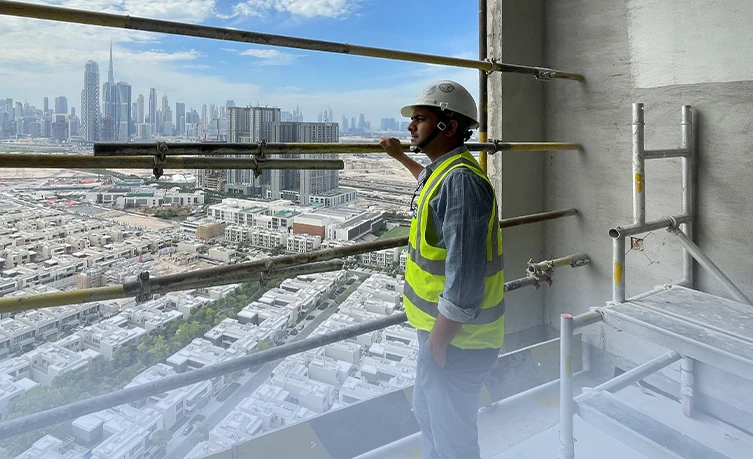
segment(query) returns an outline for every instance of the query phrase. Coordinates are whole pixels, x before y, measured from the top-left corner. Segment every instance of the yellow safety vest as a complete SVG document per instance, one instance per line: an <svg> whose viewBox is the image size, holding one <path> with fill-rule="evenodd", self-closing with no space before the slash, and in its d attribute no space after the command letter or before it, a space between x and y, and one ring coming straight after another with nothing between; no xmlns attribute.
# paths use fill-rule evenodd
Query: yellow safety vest
<svg viewBox="0 0 753 459"><path fill-rule="evenodd" d="M426 233L429 221L429 202L437 194L444 179L451 170L461 167L466 167L491 184L475 158L466 151L445 159L428 177L418 199L417 210L412 217L409 240L409 250L405 273L404 304L409 323L415 328L431 332L438 315L438 304L439 296L444 290L447 249L432 246L427 242ZM484 293L480 311L476 318L462 325L451 344L460 348L469 349L497 348L502 346L504 339L504 274L502 240L497 214L497 203L495 198L486 236L487 246L487 261L485 271Z"/></svg>

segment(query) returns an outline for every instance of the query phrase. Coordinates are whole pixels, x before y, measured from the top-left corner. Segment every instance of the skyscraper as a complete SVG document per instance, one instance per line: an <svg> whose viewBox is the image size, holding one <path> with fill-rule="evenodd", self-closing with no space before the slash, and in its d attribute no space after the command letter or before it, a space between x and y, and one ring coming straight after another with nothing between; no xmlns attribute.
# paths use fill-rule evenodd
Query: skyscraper
<svg viewBox="0 0 753 459"><path fill-rule="evenodd" d="M58 114L67 114L68 111L67 106L67 98L64 96L60 96L55 98L55 113Z"/></svg>
<svg viewBox="0 0 753 459"><path fill-rule="evenodd" d="M145 105L144 107L145 100L143 94L139 94L137 98L136 105L136 113L135 111L136 119L136 123L140 124L145 122L144 117L144 111Z"/></svg>
<svg viewBox="0 0 753 459"><path fill-rule="evenodd" d="M109 59L108 78L108 82L113 83L114 83L113 59L112 56L112 41L110 42Z"/></svg>
<svg viewBox="0 0 753 459"><path fill-rule="evenodd" d="M172 136L172 114L171 110L169 106L168 96L163 94L162 103L162 133L163 135Z"/></svg>
<svg viewBox="0 0 753 459"><path fill-rule="evenodd" d="M47 116L47 115L49 108L49 101L48 97L44 97L43 102L43 116Z"/></svg>
<svg viewBox="0 0 753 459"><path fill-rule="evenodd" d="M131 105L132 89L131 85L126 82L120 82L116 83L116 106L115 121L116 137L119 142L128 142L132 136L131 127L132 109Z"/></svg>
<svg viewBox="0 0 753 459"><path fill-rule="evenodd" d="M102 113L102 129L101 136L102 140L111 141L117 139L118 125L117 112L118 114L118 89L114 80L112 49L112 41L110 44L110 50L108 76L108 80L102 85L102 98L103 102Z"/></svg>
<svg viewBox="0 0 753 459"><path fill-rule="evenodd" d="M81 99L82 133L81 133L85 141L96 141L100 139L100 120L99 97L99 68L96 62L90 60L85 63L84 86Z"/></svg>
<svg viewBox="0 0 753 459"><path fill-rule="evenodd" d="M185 107L185 103L176 103L175 118L176 130L176 134L181 137L185 135L186 127L186 121L185 117L186 113Z"/></svg>
<svg viewBox="0 0 753 459"><path fill-rule="evenodd" d="M157 120L156 114L157 110L157 94L155 88L150 88L149 103L149 123L151 126L151 132L156 134Z"/></svg>

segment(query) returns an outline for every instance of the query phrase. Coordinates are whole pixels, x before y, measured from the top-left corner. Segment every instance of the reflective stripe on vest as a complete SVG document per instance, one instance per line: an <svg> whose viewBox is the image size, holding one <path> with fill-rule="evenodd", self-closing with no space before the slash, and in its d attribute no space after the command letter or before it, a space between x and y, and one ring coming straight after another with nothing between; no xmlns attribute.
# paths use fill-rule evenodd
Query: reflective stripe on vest
<svg viewBox="0 0 753 459"><path fill-rule="evenodd" d="M479 310L477 317L465 323L471 325L480 325L493 323L504 315L504 298L498 304L492 307ZM427 313L433 317L437 317L439 312L438 308L438 304L425 300L417 295L410 284L406 283L404 287L404 295L417 307L422 311Z"/></svg>

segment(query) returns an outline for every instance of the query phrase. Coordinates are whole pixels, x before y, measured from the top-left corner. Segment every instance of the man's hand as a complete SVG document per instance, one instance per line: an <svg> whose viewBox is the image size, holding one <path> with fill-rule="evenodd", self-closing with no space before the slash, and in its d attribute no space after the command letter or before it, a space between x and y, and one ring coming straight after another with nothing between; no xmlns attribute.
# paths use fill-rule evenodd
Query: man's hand
<svg viewBox="0 0 753 459"><path fill-rule="evenodd" d="M438 365L443 368L445 367L447 354L447 345L443 345L437 342L438 340L432 338L433 334L430 333L427 343L431 354Z"/></svg>
<svg viewBox="0 0 753 459"><path fill-rule="evenodd" d="M383 137L380 140L380 145L383 149L389 156L397 159L406 155L401 144L399 140L395 138Z"/></svg>
<svg viewBox="0 0 753 459"><path fill-rule="evenodd" d="M463 323L450 320L440 313L437 318L427 340L428 347L435 360L440 367L444 367L446 363L447 353L447 349L455 335L456 335Z"/></svg>

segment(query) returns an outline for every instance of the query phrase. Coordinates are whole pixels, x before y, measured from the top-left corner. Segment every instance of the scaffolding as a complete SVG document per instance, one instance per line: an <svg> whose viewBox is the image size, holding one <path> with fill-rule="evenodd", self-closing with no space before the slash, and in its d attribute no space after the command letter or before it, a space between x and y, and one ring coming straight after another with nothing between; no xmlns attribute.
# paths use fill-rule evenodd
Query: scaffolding
<svg viewBox="0 0 753 459"><path fill-rule="evenodd" d="M612 394L653 374L676 362L680 361L680 398L683 415L693 415L694 361L697 360L753 381L753 316L746 307L753 304L692 240L697 180L695 144L693 136L692 106L686 105L681 108L681 145L678 149L646 150L644 134L644 107L642 103L634 103L632 109L632 173L633 225L613 228L608 232L613 241L613 299L604 307L592 308L589 312L576 316L562 313L560 324L560 459L575 459L575 443L573 423L575 414L650 458L690 457L723 458L727 457L668 425L662 424ZM642 364L575 397L573 391L573 335L577 331L600 321L616 329L654 342L671 351ZM625 295L625 238L659 229L665 229L676 237L683 248L682 279L630 298ZM646 222L645 215L646 184L645 159L682 158L682 209L679 215ZM694 290L694 260L703 267L727 289L735 301L727 300Z"/></svg>
<svg viewBox="0 0 753 459"><path fill-rule="evenodd" d="M468 143L469 150L479 152L479 164L487 171L487 155L507 151L537 151L580 150L580 145L566 142L506 142L488 139L488 76L495 72L529 75L539 80L559 79L583 82L583 75L541 67L502 63L489 56L486 42L487 0L479 0L479 60L473 60L238 30L0 0L0 15L4 15L230 41L377 58L475 69L479 70L479 143ZM266 154L381 153L379 145L348 144L172 144L159 142L142 144L95 144L95 156L72 155L0 154L0 168L15 167L38 168L79 168L83 167L152 169L157 178L167 169L252 169L257 175L264 169L343 169L343 160L266 158ZM407 244L407 237L274 258L232 266L225 266L186 273L155 277L143 272L137 280L116 286L39 295L0 299L0 312L19 311L59 305L126 297L149 298L152 294L216 285L220 285L338 269L344 265L341 258ZM404 313L397 313L386 318L349 327L336 332L265 350L244 357L173 376L154 382L54 408L32 415L0 423L0 439L35 430L84 415L224 375L407 321ZM506 292L551 281L554 269L569 266L576 268L589 264L588 255L578 254L551 260L528 263L527 276L504 284ZM577 214L575 208L511 218L499 222L502 228L547 221ZM218 158L217 155L250 155L245 158Z"/></svg>

